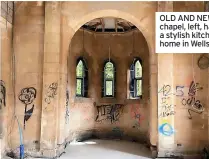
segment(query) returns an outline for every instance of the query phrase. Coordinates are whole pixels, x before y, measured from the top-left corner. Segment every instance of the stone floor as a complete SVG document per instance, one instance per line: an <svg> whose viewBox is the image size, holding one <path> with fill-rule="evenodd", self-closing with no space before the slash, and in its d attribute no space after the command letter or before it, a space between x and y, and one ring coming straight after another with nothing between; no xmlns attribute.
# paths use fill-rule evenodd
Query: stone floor
<svg viewBox="0 0 209 159"><path fill-rule="evenodd" d="M66 153L65 153L59 158L62 159L70 159L68 158L77 159L127 159L150 159L151 157L151 151L143 145L133 142L124 141L110 140L86 140L88 141L80 142L72 142L66 149Z"/></svg>
<svg viewBox="0 0 209 159"><path fill-rule="evenodd" d="M89 140L81 142L71 142L67 147L64 154L62 154L60 158L57 159L114 159L151 159L151 153L150 149L143 145L135 142L122 141L118 140L101 140L91 139L93 140ZM184 159L203 159L199 156L197 155L195 156L184 156ZM27 157L25 156L26 159L47 159L45 158L41 158ZM13 159L9 157L8 157L4 157L1 159ZM165 157L164 159L169 159ZM168 158L171 159L175 159L173 158Z"/></svg>

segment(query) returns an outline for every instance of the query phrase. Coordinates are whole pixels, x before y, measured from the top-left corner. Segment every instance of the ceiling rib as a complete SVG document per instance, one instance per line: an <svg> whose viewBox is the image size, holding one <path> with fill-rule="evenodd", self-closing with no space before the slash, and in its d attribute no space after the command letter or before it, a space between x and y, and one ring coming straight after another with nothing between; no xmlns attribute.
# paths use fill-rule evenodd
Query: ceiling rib
<svg viewBox="0 0 209 159"><path fill-rule="evenodd" d="M129 31L136 28L133 24L129 22L119 18L97 18L99 19L95 19L87 23L83 26L84 28L89 29L96 32L122 32Z"/></svg>

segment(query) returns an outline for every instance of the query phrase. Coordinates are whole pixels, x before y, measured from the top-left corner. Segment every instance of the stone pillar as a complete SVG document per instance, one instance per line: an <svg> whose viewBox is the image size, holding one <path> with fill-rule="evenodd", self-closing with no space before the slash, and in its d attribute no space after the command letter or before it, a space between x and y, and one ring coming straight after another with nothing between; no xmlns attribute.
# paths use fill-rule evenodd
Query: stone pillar
<svg viewBox="0 0 209 159"><path fill-rule="evenodd" d="M70 26L69 15L66 15L66 12L62 11L64 10L63 8L69 3L67 2L62 2L61 5L62 10L61 17L61 26L60 30L61 30L60 34L61 40L60 62L60 91L61 89L60 97L59 116L59 126L58 141L57 141L60 146L59 150L62 151L63 145L64 144L70 140L69 134L70 126L70 118L71 114L70 113L70 102L67 102L66 98L67 96L67 90L68 92L70 97L71 91L69 86L69 82L67 85L67 79L70 82L67 78L68 75L69 77L68 71L69 67L71 67L68 62L70 51L70 47L71 41L74 35L77 30L75 30Z"/></svg>
<svg viewBox="0 0 209 159"><path fill-rule="evenodd" d="M69 134L69 120L70 116L69 111L70 111L69 107L69 103L67 100L67 95L69 99L69 94L70 90L68 89L67 88L67 61L69 53L70 40L72 37L68 24L67 17L66 17L63 15L61 15L61 31L60 35L61 39L61 43L60 62L60 92L59 111L59 126L58 141L57 141L59 145L63 145L60 147L60 151L62 151L64 145ZM64 5L64 3L61 4ZM68 90L68 94L67 92Z"/></svg>
<svg viewBox="0 0 209 159"><path fill-rule="evenodd" d="M8 123L8 110L12 108L14 103L13 102L14 92L13 94L12 79L12 59L12 32L13 26L7 20L0 16L0 25L1 29L0 33L1 37L0 46L1 50L0 51L0 159L8 145L7 144L7 128L9 124ZM13 111L10 116L10 119L13 114Z"/></svg>
<svg viewBox="0 0 209 159"><path fill-rule="evenodd" d="M149 101L148 99L149 105L149 133L151 148L153 150L155 150L157 145L158 139L158 128L157 130L158 125L157 118L158 120L157 109L158 109L157 106L158 100L157 96L158 82L158 54L155 53L155 27L151 27L153 28L149 29L149 38L147 38L149 46L149 78L150 76L149 83ZM155 21L152 21L152 26L155 26Z"/></svg>
<svg viewBox="0 0 209 159"><path fill-rule="evenodd" d="M158 80L157 76L158 70L158 58L157 60L158 54L155 53L155 41L153 36L152 40L153 39L150 44L149 57L149 73L150 77L149 86L149 113L149 124L150 138L150 142L152 146L156 146L157 142L157 106L157 88ZM153 30L153 34L154 36L154 32Z"/></svg>
<svg viewBox="0 0 209 159"><path fill-rule="evenodd" d="M158 54L158 134L159 132L158 139L158 157L167 157L171 155L172 152L172 155L175 149L174 140L175 131L174 133L174 110L175 104L173 95L174 91L174 85L173 87L174 82L173 71L173 54ZM173 2L169 1L170 2L158 2L158 11L161 12L172 12L173 10Z"/></svg>
<svg viewBox="0 0 209 159"><path fill-rule="evenodd" d="M157 101L158 77L158 71L157 56L158 56L153 50L153 53L150 52L149 58L150 68L149 74L150 74L149 91L149 122L150 120L149 124L150 138L150 142L152 146L157 146L157 140L158 135L157 128L158 123L157 120ZM153 45L153 49L154 51L154 47ZM155 43L154 41L153 43Z"/></svg>
<svg viewBox="0 0 209 159"><path fill-rule="evenodd" d="M58 123L58 110L60 106L59 104L60 96L60 73L59 75L60 69L60 15L60 11L61 7L60 2L45 2L45 24L44 47L44 53L43 76L43 85L42 104L41 127L41 135L40 150L45 157L53 157L57 155L56 149L57 145Z"/></svg>

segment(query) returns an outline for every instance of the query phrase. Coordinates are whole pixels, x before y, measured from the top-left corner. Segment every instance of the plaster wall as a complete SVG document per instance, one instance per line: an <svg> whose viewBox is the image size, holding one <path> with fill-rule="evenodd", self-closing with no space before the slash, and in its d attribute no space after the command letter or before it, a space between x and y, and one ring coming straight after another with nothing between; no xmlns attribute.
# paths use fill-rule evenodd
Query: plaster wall
<svg viewBox="0 0 209 159"><path fill-rule="evenodd" d="M87 134L92 130L92 134L100 138L112 138L111 132L115 137L122 138L126 137L131 140L145 141L149 142L148 137L149 139L148 133L149 129L148 125L149 121L148 111L149 111L148 101L149 75L149 54L147 44L142 34L137 30L125 33L115 33L111 34L105 33L95 33L84 30L84 45L85 51L83 51L83 30L77 31L72 40L68 60L68 79L69 85L68 85L70 97L69 103L70 107L70 119L69 121L71 138L75 139L74 136L84 135L87 130ZM133 61L134 57L138 57L142 59L143 71L143 99L128 99L127 94L129 86L129 82L128 71ZM101 98L103 64L109 57L115 63L116 69L116 98ZM75 97L76 83L76 62L79 57L84 57L87 62L88 68L88 98L83 98ZM121 112L119 116L117 117L118 121L112 121L107 119L107 108L104 106L99 108L98 106L105 105L110 105L114 104L122 104ZM133 52L133 34L134 36L135 47L135 52ZM105 111L106 111L105 115L100 115ZM116 128L118 132L113 132ZM109 45L110 47L110 56L109 53ZM98 107L99 113L96 111ZM98 120L96 120L97 114L98 116Z"/></svg>
<svg viewBox="0 0 209 159"><path fill-rule="evenodd" d="M58 155L59 146L67 142L73 131L94 129L108 131L112 130L113 126L109 127L109 123L95 123L93 119L85 121L85 115L95 116L93 104L95 101L98 105L109 103L123 102L127 104L124 108L124 113L117 127L127 129L126 133L141 136L140 132L148 132L151 145L158 146L159 150L163 152L161 156L165 156L166 151L186 151L190 149L198 152L208 140L207 96L208 84L207 70L201 70L197 67L196 62L199 55L193 54L193 63L192 60L192 55L181 54L159 55L155 53L155 12L160 10L165 11L203 11L203 2L112 2L17 2L15 11L14 32L13 37L14 41L13 46L15 58L15 69L11 69L11 27L4 29L1 35L2 51L1 69L2 75L1 79L5 81L7 93L6 100L8 110L3 112L3 124L6 125L6 117L9 123L6 130L13 130L6 135L10 143L7 147L13 149L19 147L19 136L17 124L14 119L13 112L15 111L20 121L22 129L24 126L24 115L26 105L28 111L32 109L34 104L33 113L25 123L24 136L25 150L34 151L40 150L41 155L50 157ZM138 48L139 52L149 52L149 59L145 68L150 70L145 72L146 76L145 92L149 92L145 95L146 100L138 103L126 100L126 92L127 88L118 86L118 93L115 101L107 101L100 98L100 91L101 81L98 76L91 80L97 87L90 85L89 99L85 100L74 99L73 84L74 77L67 76L69 70L73 76L73 67L75 67L75 61L71 61L72 67L67 67L67 59L71 60L70 47L71 41L74 35L79 42L80 34L75 32L85 23L96 18L109 16L118 17L131 22L138 28L145 38L147 43L148 49L143 51ZM198 92L197 97L202 102L205 109L203 114L197 114L193 113L194 117L188 120L188 107L182 105L182 100L188 96L183 97L170 96L171 104L177 107L171 110L175 110L175 116L170 117L172 126L175 132L171 138L162 136L158 130L161 125L159 116L160 112L160 103L162 96L157 93L164 85L171 85L172 91L176 91L176 86L185 86L184 94L188 94L189 85L194 78L204 88ZM101 71L102 67L102 62L107 56L108 50L106 45L107 37L103 37L101 46L104 50L92 45L95 43L100 45L100 42L96 40L100 35L92 35L88 33L90 39L86 41L87 49L86 58L89 62L91 77L95 76L97 68ZM114 56L116 63L125 62L125 65L120 65L122 71L117 74L119 80L121 77L121 84L127 85L125 75L128 67L133 59L128 54L131 48L117 45L111 48L115 49ZM131 117L130 112L133 105L146 115L145 121L149 121L149 126L143 125L141 130L136 130L131 126L134 121ZM66 87L70 92L70 107L78 107L78 114L70 116L70 119L80 121L81 125L70 128L71 120L66 124L65 116L66 108ZM24 100L18 99L22 89L34 87L36 93L30 89L24 89L33 95L31 99L32 103L25 104ZM48 91L52 83L57 83L55 93L49 105L45 99L51 95ZM75 54L74 58L79 57L81 43L76 43L73 51ZM131 43L114 36L114 41L124 44L129 44ZM15 90L12 89L11 73L14 73ZM83 102L90 111L90 114L83 112ZM15 95L15 104L13 104L13 95ZM96 62L91 56L96 56ZM69 83L67 86L67 77L69 77ZM102 56L100 57L99 51L102 51ZM127 34L122 36L126 37L131 36ZM0 24L5 27L5 22ZM118 52L124 52L122 56ZM136 47L142 46L137 43ZM164 118L161 123L168 119ZM73 113L73 108L69 110ZM150 84L147 89L148 82ZM130 123L130 125L124 123Z"/></svg>
<svg viewBox="0 0 209 159"><path fill-rule="evenodd" d="M11 143L11 142L7 140L7 135L10 131L8 130L11 130L11 127L8 127L9 120L8 116L8 112L12 109L14 105L13 100L14 95L13 91L12 74L12 28L13 26L3 18L1 17L0 17L1 37L1 42L0 49L1 47L0 60L0 85L1 89L0 98L0 144L0 155L4 153L7 146L7 145Z"/></svg>
<svg viewBox="0 0 209 159"><path fill-rule="evenodd" d="M159 54L158 57L158 117L159 143L158 147L159 151L159 156L171 155L175 155L179 152L196 153L200 151L207 145L208 139L208 123L207 112L208 106L207 102L208 98L208 69L202 70L197 65L200 54ZM204 11L204 7L203 2L173 2L173 4L167 3L164 8L166 10L159 10L164 11L198 12ZM194 107L196 101L202 105L199 110Z"/></svg>
<svg viewBox="0 0 209 159"><path fill-rule="evenodd" d="M14 43L15 65L15 70L13 70L15 73L15 113L19 120L22 131L23 129L24 142L26 149L34 151L39 148L41 120L42 98L42 87L43 65L44 39L44 2L22 2L22 4L15 8L16 10L15 18L14 23ZM16 120L9 126L13 126L12 131L9 137L12 142L10 146L12 148L16 148L20 144L19 137L19 133L17 121ZM24 122L24 115L28 113L29 115L31 112L30 118ZM13 110L11 109L8 113L9 117L14 118Z"/></svg>
<svg viewBox="0 0 209 159"><path fill-rule="evenodd" d="M83 3L73 2L67 3L62 3L62 23L62 54L66 56L68 55L69 45L73 36L78 29L85 23L93 19L101 17L117 17L122 18L132 23L137 26L142 33L145 38L147 42L149 52L150 74L150 84L149 99L150 107L152 104L152 108L149 108L149 118L150 116L149 122L150 142L153 146L157 144L157 113L156 115L157 107L157 98L156 94L157 86L157 56L154 51L154 21L153 21L155 14L154 14L157 9L157 2L134 2L130 3L126 2L122 2L119 4L116 2L104 2L98 3L92 2L88 3L84 2ZM72 14L76 12L79 14Z"/></svg>

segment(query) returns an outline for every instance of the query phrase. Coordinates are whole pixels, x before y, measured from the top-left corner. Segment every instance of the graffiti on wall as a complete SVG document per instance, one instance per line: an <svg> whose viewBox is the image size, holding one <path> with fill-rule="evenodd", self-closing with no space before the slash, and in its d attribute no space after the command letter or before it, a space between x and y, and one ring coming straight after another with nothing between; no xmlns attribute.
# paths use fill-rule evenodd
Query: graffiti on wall
<svg viewBox="0 0 209 159"><path fill-rule="evenodd" d="M133 104L131 107L131 116L135 121L134 125L131 127L134 128L139 129L142 121L144 118L141 112L140 113L139 105L134 106Z"/></svg>
<svg viewBox="0 0 209 159"><path fill-rule="evenodd" d="M47 93L46 97L47 96L45 99L45 102L48 104L50 104L52 99L54 99L57 94L58 83L54 82L55 83L51 83L48 88L47 91L46 95Z"/></svg>
<svg viewBox="0 0 209 159"><path fill-rule="evenodd" d="M150 96L151 90L151 86L149 84L148 89L148 95L147 100L148 98L148 104L150 101Z"/></svg>
<svg viewBox="0 0 209 159"><path fill-rule="evenodd" d="M166 117L170 116L175 115L175 113L174 109L175 105L172 105L171 98L172 93L170 92L171 90L171 86L169 85L164 85L160 91L157 93L162 93L162 95L160 103L160 108L159 117Z"/></svg>
<svg viewBox="0 0 209 159"><path fill-rule="evenodd" d="M94 104L96 107L97 111L97 115L95 120L96 122L100 122L104 120L108 120L112 123L119 121L119 119L123 111L124 105L122 104L114 104L104 105L96 106L96 104L95 102Z"/></svg>
<svg viewBox="0 0 209 159"><path fill-rule="evenodd" d="M25 105L24 120L24 130L25 128L26 121L28 121L32 115L34 108L34 106L33 102L36 97L36 89L32 87L27 87L29 88L23 88L20 93L18 97L21 102ZM31 105L32 103L32 106L30 109L26 108L30 105Z"/></svg>
<svg viewBox="0 0 209 159"><path fill-rule="evenodd" d="M65 123L68 124L69 122L69 92L70 91L66 90L66 106L65 119Z"/></svg>
<svg viewBox="0 0 209 159"><path fill-rule="evenodd" d="M190 85L188 94L189 96L193 96L197 93L196 92L203 89L203 87L201 87L200 88L199 83L194 83L194 81L192 81Z"/></svg>
<svg viewBox="0 0 209 159"><path fill-rule="evenodd" d="M171 102L170 101L170 97L162 97L161 100L161 110L159 116L160 117L165 117L173 115L175 115L174 107L177 107L174 105L170 104Z"/></svg>
<svg viewBox="0 0 209 159"><path fill-rule="evenodd" d="M161 90L157 92L160 93L162 93L163 96L168 96L172 94L171 91L171 86L169 85L162 85L164 86L160 89Z"/></svg>
<svg viewBox="0 0 209 159"><path fill-rule="evenodd" d="M178 97L182 97L181 103L185 106L188 106L189 119L192 119L191 112L194 112L200 114L204 111L204 108L201 102L201 101L196 99L195 96L197 92L198 91L203 89L203 87L201 87L200 88L199 83L195 83L194 81L191 81L188 92L188 95L185 95L185 90L183 90L187 87L183 86L176 86L176 89L174 93L171 92L171 86L169 85L164 85L160 91L157 93L162 93L163 95L163 97L161 99L161 111L159 115L159 117L165 117L171 115L175 115L175 111L173 111L173 108L176 107L172 105L167 101L171 100L171 95L174 95ZM187 96L189 97L184 97Z"/></svg>
<svg viewBox="0 0 209 159"><path fill-rule="evenodd" d="M2 106L6 107L6 89L4 81L0 80L0 109L2 109Z"/></svg>
<svg viewBox="0 0 209 159"><path fill-rule="evenodd" d="M175 105L172 104L172 99L171 86L169 85L163 85L163 86L158 93L161 94L161 98L159 102L160 102L159 108L159 112L158 115L160 119L160 122L158 123L161 123L159 127L159 133L165 136L169 136L173 135L174 131L174 130L171 124L167 120L163 122L161 118L170 117L174 115L175 115L175 113L174 109Z"/></svg>
<svg viewBox="0 0 209 159"><path fill-rule="evenodd" d="M183 98L182 101L182 105L190 107L188 108L189 118L189 119L193 119L192 118L191 112L194 112L200 114L204 111L204 109L203 105L202 105L200 100L198 100L195 98L196 92L203 89L203 87L201 87L200 88L199 83L194 83L194 81L192 81L189 88L188 95L189 97L187 98Z"/></svg>
<svg viewBox="0 0 209 159"><path fill-rule="evenodd" d="M165 136L170 136L174 134L174 129L173 128L169 123L165 122L166 123L161 124L159 128L159 132Z"/></svg>
<svg viewBox="0 0 209 159"><path fill-rule="evenodd" d="M204 108L200 100L197 100L195 97L197 92L203 89L203 87L200 87L199 83L196 83L193 81L192 80L190 84L189 87L188 87L181 85L176 86L176 87L173 93L171 90L172 90L170 85L164 85L160 90L158 93L162 93L161 99L159 107L159 117L163 118L164 117L172 116L176 114L175 113L174 109L175 105L172 105L172 100L173 96L175 96L181 99L181 104L188 107L189 119L192 119L191 112L193 112L201 114L204 110ZM165 136L172 136L174 133L174 129L171 123L167 121L165 121L161 122L161 120L160 118L160 123L159 130L160 134L161 134ZM184 92L188 89L188 94Z"/></svg>

